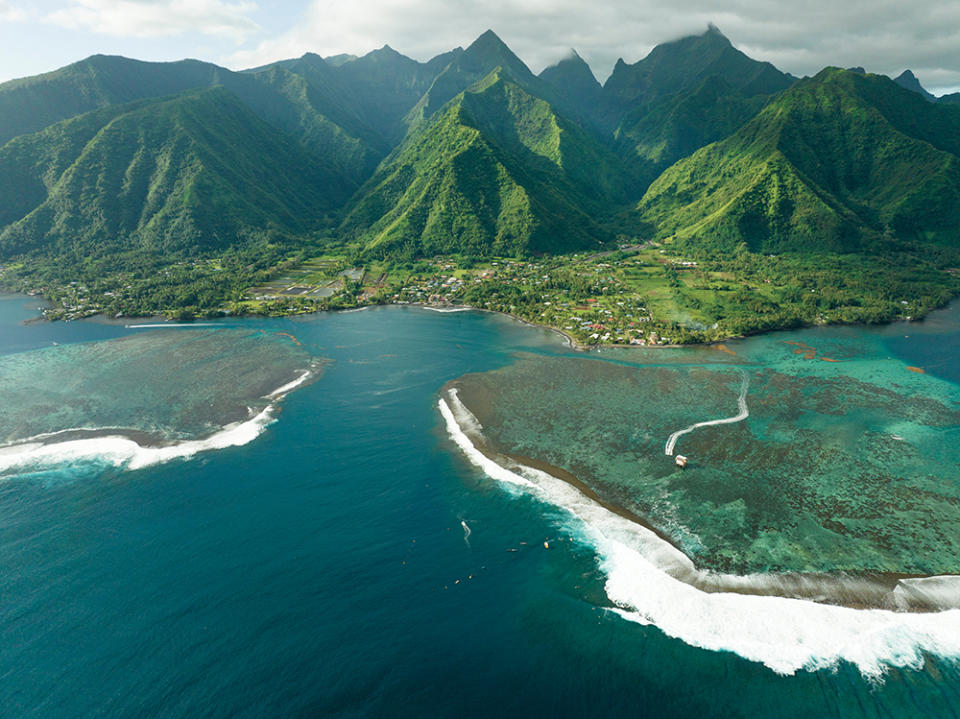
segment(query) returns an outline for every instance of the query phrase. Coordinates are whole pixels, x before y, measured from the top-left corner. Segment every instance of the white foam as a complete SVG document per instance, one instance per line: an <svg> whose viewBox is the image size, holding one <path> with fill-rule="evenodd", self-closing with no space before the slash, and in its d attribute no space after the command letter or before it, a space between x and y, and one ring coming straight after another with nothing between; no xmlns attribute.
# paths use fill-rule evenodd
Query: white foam
<svg viewBox="0 0 960 719"><path fill-rule="evenodd" d="M165 328L173 328L212 327L221 326L215 323L151 323L147 324L125 324L124 327L128 329L142 329Z"/></svg>
<svg viewBox="0 0 960 719"><path fill-rule="evenodd" d="M95 460L130 470L139 469L175 459L188 459L202 452L244 445L255 440L274 420L275 402L308 379L312 372L308 369L300 377L270 393L267 397L276 400L248 420L227 425L217 432L203 439L188 440L162 446L142 446L132 439L118 434L53 442L36 440L78 430L67 430L31 438L20 443L0 448L0 473L27 467L60 465L83 460Z"/></svg>
<svg viewBox="0 0 960 719"><path fill-rule="evenodd" d="M275 390L267 395L265 396L272 399L288 393L306 381L311 375L311 370L304 370L301 376Z"/></svg>
<svg viewBox="0 0 960 719"><path fill-rule="evenodd" d="M749 410L746 401L746 397L749 384L749 376L745 371L738 400L739 413L735 416L721 419L700 422L678 431L670 435L665 446L665 454L669 456L673 455L675 445L680 436L691 432L698 428L709 426L727 424L740 422L749 417Z"/></svg>
<svg viewBox="0 0 960 719"><path fill-rule="evenodd" d="M475 308L469 307L454 307L450 308L436 307L424 305L423 304L422 308L430 311L442 313L451 313L471 311Z"/></svg>
<svg viewBox="0 0 960 719"><path fill-rule="evenodd" d="M569 516L568 528L597 551L606 579L605 590L621 617L640 624L654 624L666 634L703 649L731 651L782 674L833 667L843 660L855 664L865 676L880 677L886 667L921 667L924 653L945 657L960 657L960 609L923 613L898 612L885 609L857 609L780 596L763 596L721 591L707 592L686 580L699 581L714 587L730 586L748 590L771 589L780 580L774 575L712 575L698 571L688 557L651 531L600 506L571 485L544 472L513 463L507 458L498 458L504 466L488 458L473 443L464 426L475 423L453 389L438 403L449 433L468 459L492 478L566 510ZM891 594L909 592L924 593L957 605L960 581L945 576L931 580L904 580Z"/></svg>
<svg viewBox="0 0 960 719"><path fill-rule="evenodd" d="M265 427L274 421L271 407L266 408L253 418L247 421L226 426L220 431L202 440L189 440L170 445L157 447L143 447L130 438L117 435L50 443L30 443L11 446L0 449L0 472L31 466L50 466L69 463L81 460L99 460L115 466L133 470L176 459L190 458L200 452L247 444L252 441L264 431Z"/></svg>

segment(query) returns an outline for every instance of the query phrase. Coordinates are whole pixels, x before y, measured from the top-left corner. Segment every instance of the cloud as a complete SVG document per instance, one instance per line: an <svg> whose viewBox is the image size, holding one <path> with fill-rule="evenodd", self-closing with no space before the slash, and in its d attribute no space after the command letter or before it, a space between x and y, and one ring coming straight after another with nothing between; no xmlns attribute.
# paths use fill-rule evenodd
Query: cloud
<svg viewBox="0 0 960 719"><path fill-rule="evenodd" d="M121 37L168 37L190 33L196 33L226 37L240 43L259 31L259 27L249 16L257 7L254 3L244 0L233 2L222 0L72 0L68 6L47 15L46 21L71 29L91 31L97 33Z"/></svg>
<svg viewBox="0 0 960 719"><path fill-rule="evenodd" d="M14 6L5 0L0 0L0 22L14 22L24 20L26 17L26 13L20 8Z"/></svg>
<svg viewBox="0 0 960 719"><path fill-rule="evenodd" d="M864 66L871 71L896 74L910 66L925 83L933 87L960 84L960 61L955 49L960 46L960 3L945 3L940 0L916 0L907 7L899 0L809 0L803 3L784 3L780 0L731 0L719 6L714 0L559 0L407 0L313 0L299 22L286 33L235 54L227 60L233 67L249 67L311 51L326 55L342 52L361 53L388 44L420 61L458 45L466 45L487 28L493 28L510 47L536 71L562 57L573 46L589 62L602 82L619 56L634 63L657 44L689 34L703 32L710 21L718 25L734 44L757 59L767 60L796 75L813 74L828 65Z"/></svg>

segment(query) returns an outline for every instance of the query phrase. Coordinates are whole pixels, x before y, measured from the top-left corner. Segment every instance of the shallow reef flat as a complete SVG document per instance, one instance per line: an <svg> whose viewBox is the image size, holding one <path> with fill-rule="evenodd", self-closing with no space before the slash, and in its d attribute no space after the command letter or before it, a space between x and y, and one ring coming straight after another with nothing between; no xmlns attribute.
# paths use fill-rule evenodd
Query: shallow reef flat
<svg viewBox="0 0 960 719"><path fill-rule="evenodd" d="M207 328L133 331L129 336L110 340L59 345L0 357L0 395L4 400L4 410L0 415L0 445L9 445L38 437L46 442L107 431L135 437L140 444L160 444L207 436L230 424L245 421L270 405L277 390L297 380L318 364L293 336L260 330Z"/></svg>
<svg viewBox="0 0 960 719"><path fill-rule="evenodd" d="M895 356L892 329L834 328L778 334L729 343L722 348L640 352L614 351L583 357L518 356L516 363L494 371L464 376L450 385L482 425L484 438L499 452L544 463L571 473L602 500L644 520L705 570L742 574L762 572L837 572L920 576L960 573L960 388L952 381L922 372L922 351L912 359ZM683 471L666 452L670 436L695 424L739 415L738 399L744 386L748 415L740 421L698 427L675 438L675 452L690 458ZM930 333L923 341L934 347L941 343Z"/></svg>

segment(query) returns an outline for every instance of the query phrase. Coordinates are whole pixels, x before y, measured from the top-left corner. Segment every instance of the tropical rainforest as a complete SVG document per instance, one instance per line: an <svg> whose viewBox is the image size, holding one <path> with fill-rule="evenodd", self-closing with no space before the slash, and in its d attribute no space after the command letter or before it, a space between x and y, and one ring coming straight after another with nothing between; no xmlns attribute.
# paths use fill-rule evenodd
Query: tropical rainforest
<svg viewBox="0 0 960 719"><path fill-rule="evenodd" d="M241 72L194 60L158 64L99 54L48 74L0 83L0 284L52 299L48 317L71 318L93 314L194 316L239 312L299 312L377 302L459 303L499 310L562 329L579 341L649 343L703 341L774 327L919 317L960 292L960 103L955 96L933 97L909 70L894 79L854 69L826 68L813 77L797 78L742 53L713 25L705 33L660 45L633 65L620 60L602 85L576 51L536 75L490 30L463 47L419 63L386 46L361 57L309 55Z"/></svg>

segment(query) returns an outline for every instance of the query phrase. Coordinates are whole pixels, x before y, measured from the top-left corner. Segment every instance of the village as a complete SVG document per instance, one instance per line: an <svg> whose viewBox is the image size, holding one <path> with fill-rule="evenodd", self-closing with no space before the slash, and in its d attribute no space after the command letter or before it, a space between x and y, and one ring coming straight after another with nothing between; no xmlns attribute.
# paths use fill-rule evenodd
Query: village
<svg viewBox="0 0 960 719"><path fill-rule="evenodd" d="M310 260L273 280L270 284L247 291L247 312L260 313L279 302L289 311L317 309L339 309L377 304L422 305L442 308L467 307L500 312L562 332L578 345L665 345L703 340L708 321L677 301L686 281L681 273L696 271L697 261L665 257L662 249L640 244L615 251L533 259L437 257L404 263L371 262L359 267L351 265L347 256L328 255Z"/></svg>
<svg viewBox="0 0 960 719"><path fill-rule="evenodd" d="M216 259L196 259L177 262L139 277L117 275L79 282L20 285L17 290L52 301L43 312L46 319L67 321L102 314L113 317L162 316L178 321L228 316L283 316L387 304L474 308L498 312L559 331L577 345L667 346L712 341L735 335L764 323L791 324L784 299L798 306L829 299L817 288L784 290L790 267L771 255L749 270L748 279L738 277L717 263L703 263L678 253L659 243L647 242L601 252L524 258L442 256L404 261L369 259L347 245L317 256L283 255L249 273L247 281ZM818 313L817 322L832 319ZM906 315L915 308L902 305ZM157 305L159 291L164 306Z"/></svg>

